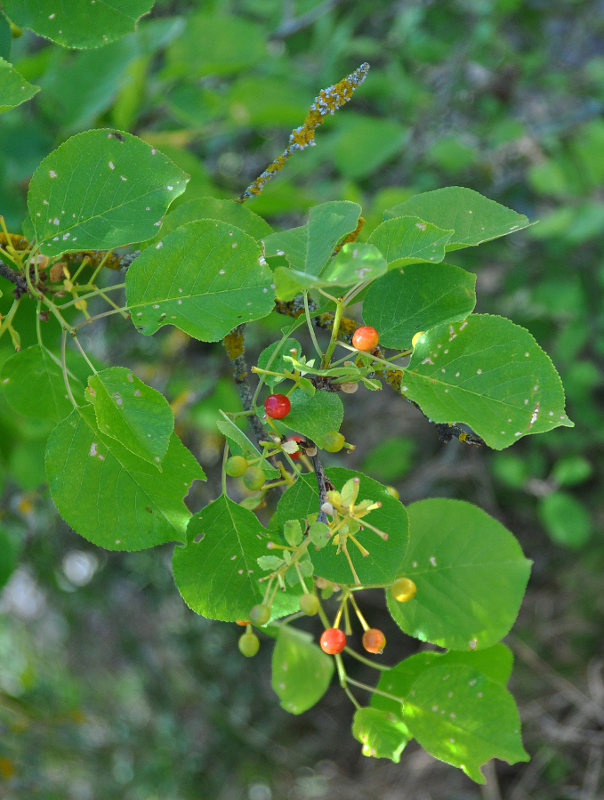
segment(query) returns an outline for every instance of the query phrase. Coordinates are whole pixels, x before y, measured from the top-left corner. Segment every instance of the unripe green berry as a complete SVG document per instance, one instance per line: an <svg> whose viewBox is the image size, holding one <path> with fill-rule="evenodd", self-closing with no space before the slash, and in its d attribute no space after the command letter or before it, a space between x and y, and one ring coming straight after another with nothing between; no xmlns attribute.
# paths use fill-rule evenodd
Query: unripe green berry
<svg viewBox="0 0 604 800"><path fill-rule="evenodd" d="M270 608L263 604L258 604L253 606L249 613L249 618L252 623L256 625L264 625L269 621L270 617Z"/></svg>
<svg viewBox="0 0 604 800"><path fill-rule="evenodd" d="M238 639L238 646L241 653L247 657L252 657L256 655L259 649L260 642L257 636L252 632L246 632Z"/></svg>
<svg viewBox="0 0 604 800"><path fill-rule="evenodd" d="M241 477L246 471L249 465L248 461L243 456L235 455L226 460L225 469L226 474L232 477Z"/></svg>
<svg viewBox="0 0 604 800"><path fill-rule="evenodd" d="M246 487L251 490L254 491L261 489L264 485L266 481L266 477L264 472L259 466L250 466L243 476L243 481Z"/></svg>
<svg viewBox="0 0 604 800"><path fill-rule="evenodd" d="M315 615L319 609L319 601L316 595L309 593L305 593L300 597L299 606L301 611L305 614L311 616Z"/></svg>
<svg viewBox="0 0 604 800"><path fill-rule="evenodd" d="M322 448L328 452L339 452L345 444L345 438L340 432L334 431L330 431L325 434L322 439Z"/></svg>

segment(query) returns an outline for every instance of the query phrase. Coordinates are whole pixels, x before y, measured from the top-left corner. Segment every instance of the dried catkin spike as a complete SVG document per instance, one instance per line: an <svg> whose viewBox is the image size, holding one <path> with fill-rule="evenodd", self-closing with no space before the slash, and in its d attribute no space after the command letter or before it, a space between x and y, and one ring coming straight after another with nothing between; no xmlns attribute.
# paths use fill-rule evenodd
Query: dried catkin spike
<svg viewBox="0 0 604 800"><path fill-rule="evenodd" d="M243 202L247 199L260 194L265 184L278 172L293 153L315 144L314 138L316 129L322 124L326 115L335 113L340 107L350 100L355 89L364 81L370 67L368 63L364 61L357 69L337 83L321 91L310 107L303 124L292 131L289 138L288 146L246 189L238 198L238 202Z"/></svg>

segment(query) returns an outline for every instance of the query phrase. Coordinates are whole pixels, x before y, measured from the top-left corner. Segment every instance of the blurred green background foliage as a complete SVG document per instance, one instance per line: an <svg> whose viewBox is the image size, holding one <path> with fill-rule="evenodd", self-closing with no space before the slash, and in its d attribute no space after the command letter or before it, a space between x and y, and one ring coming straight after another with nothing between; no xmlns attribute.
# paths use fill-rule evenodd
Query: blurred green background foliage
<svg viewBox="0 0 604 800"><path fill-rule="evenodd" d="M184 2L160 0L134 33L96 50L66 50L26 31L12 42L0 17L0 54L42 90L32 101L0 116L0 209L10 232L20 232L28 180L42 157L72 134L93 127L115 126L156 145L192 176L178 204L206 195L236 197L283 147L317 93L367 60L372 70L349 106L327 121L317 134L317 146L296 155L250 206L277 228L301 223L312 204L338 198L362 203L366 220L361 240L377 225L384 210L422 191L453 184L468 186L540 222L523 233L449 258L477 273L478 311L505 314L532 332L560 370L575 427L528 438L500 454L439 441L434 429L410 408L405 411L389 392L359 393L347 405L343 432L358 448L346 461L397 488L404 503L427 495L461 497L476 502L512 529L535 566L516 633L509 639L518 663L513 691L519 699L531 764L491 768L488 789L481 790L455 771L410 748L401 765L361 758L359 745L347 736L351 710L335 690L309 714L293 719L280 710L269 683L267 643L250 663L235 648L239 629L197 618L185 608L168 575L169 549L126 555L98 551L60 523L46 494L42 443L48 430L0 405L0 583L7 582L0 608L0 793L5 799L244 800L389 797L587 800L601 796L604 730L601 634L604 612L600 578L604 564L602 486L604 316L602 310L604 279L604 10L599 0L466 0L411 2L312 0L239 0ZM179 431L211 476L222 449L213 424L219 407L236 410L239 402L220 350L168 329L147 340L114 319L91 330L85 345L101 363L108 355L163 391L174 407ZM250 330L250 351L258 353L280 322L271 318ZM415 644L387 629L389 662L412 652ZM13 287L0 277L0 312L7 313ZM214 495L212 485L197 489L196 507ZM12 353L6 336L0 341L0 362ZM379 600L369 598L370 612L381 622ZM24 330L23 345L33 343L33 332Z"/></svg>

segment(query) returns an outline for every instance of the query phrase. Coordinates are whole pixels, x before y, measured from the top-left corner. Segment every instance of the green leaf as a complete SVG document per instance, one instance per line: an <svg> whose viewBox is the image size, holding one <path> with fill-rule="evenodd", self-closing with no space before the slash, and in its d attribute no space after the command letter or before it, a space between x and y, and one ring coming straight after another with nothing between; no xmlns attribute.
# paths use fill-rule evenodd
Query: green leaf
<svg viewBox="0 0 604 800"><path fill-rule="evenodd" d="M0 113L11 109L32 98L41 88L31 84L8 62L4 58L0 57Z"/></svg>
<svg viewBox="0 0 604 800"><path fill-rule="evenodd" d="M370 286L363 304L363 321L379 330L381 345L399 349L410 348L413 335L419 331L425 331L442 323L463 320L471 313L476 303L475 288L476 276L456 266L441 263L430 267L423 264L412 264L403 268L393 270Z"/></svg>
<svg viewBox="0 0 604 800"><path fill-rule="evenodd" d="M269 224L261 217L242 204L232 200L218 199L211 197L201 197L179 205L167 215L159 236L163 236L190 222L202 219L210 219L222 221L236 227L256 239L261 239L271 234L272 230Z"/></svg>
<svg viewBox="0 0 604 800"><path fill-rule="evenodd" d="M564 393L560 379L550 359L527 330L502 317L474 314L460 324L441 325L428 331L416 345L408 367L404 371L401 391L412 400L418 403L425 414L436 423L466 422L493 449L504 449L523 436L548 431L559 426L574 426L564 412Z"/></svg>
<svg viewBox="0 0 604 800"><path fill-rule="evenodd" d="M420 744L436 758L458 767L477 783L486 783L479 767L495 756L511 763L530 760L522 745L518 712L512 695L500 684L467 666L452 665L434 667L423 672L413 684L404 706L404 721Z"/></svg>
<svg viewBox="0 0 604 800"><path fill-rule="evenodd" d="M387 758L395 763L399 763L401 754L410 738L408 728L397 716L386 711L370 707L365 707L355 710L352 731L354 738L362 743L362 754L369 757Z"/></svg>
<svg viewBox="0 0 604 800"><path fill-rule="evenodd" d="M266 56L266 33L262 26L239 16L211 12L188 16L186 31L166 52L167 66L165 72L170 76L185 76L190 80L209 75L232 75L258 62Z"/></svg>
<svg viewBox="0 0 604 800"><path fill-rule="evenodd" d="M285 625L280 625L272 659L272 687L279 697L281 705L284 709L293 714L303 713L317 703L328 689L334 670L333 659L321 651L308 634Z"/></svg>
<svg viewBox="0 0 604 800"><path fill-rule="evenodd" d="M0 383L7 401L14 410L24 415L58 422L70 414L73 408L67 394L61 367L53 358L49 350L39 345L34 345L16 353L5 361L0 371ZM69 371L70 385L76 401L84 401L84 389L80 382Z"/></svg>
<svg viewBox="0 0 604 800"><path fill-rule="evenodd" d="M172 563L175 583L186 604L195 612L208 618L229 621L248 618L251 607L262 601L265 585L257 581L264 574L256 560L267 553L268 540L265 530L253 513L230 500L227 496L222 495L191 518L188 528L186 547L175 547Z"/></svg>
<svg viewBox="0 0 604 800"><path fill-rule="evenodd" d="M332 201L315 206L310 209L308 223L298 228L272 234L265 238L266 255L270 256L284 254L292 268L308 275L318 276L332 254L338 242L346 235L356 229L362 208L358 204L347 201Z"/></svg>
<svg viewBox="0 0 604 800"><path fill-rule="evenodd" d="M514 232L527 227L531 224L526 216L517 213L465 187L448 187L419 194L397 205L385 213L386 218L414 215L445 230L453 229L454 232L446 246L447 251L473 246Z"/></svg>
<svg viewBox="0 0 604 800"><path fill-rule="evenodd" d="M557 544L571 548L580 548L589 540L592 530L591 518L587 510L581 502L568 492L557 491L548 495L541 500L538 511L540 519L551 540Z"/></svg>
<svg viewBox="0 0 604 800"><path fill-rule="evenodd" d="M338 122L338 127L327 146L332 148L333 160L338 169L348 178L357 179L369 176L397 154L402 148L408 137L408 130L392 119L381 118L348 111Z"/></svg>
<svg viewBox="0 0 604 800"><path fill-rule="evenodd" d="M315 275L280 266L275 269L274 276L276 287L276 296L283 301L289 300L302 291L314 288L337 286L352 286L364 281L370 281L384 274L387 268L386 262L378 249L370 244L349 243L343 246L342 250L322 268L319 275Z"/></svg>
<svg viewBox="0 0 604 800"><path fill-rule="evenodd" d="M339 430L343 417L343 408L342 401L336 393L317 391L312 397L299 389L295 389L289 396L291 407L289 414L283 419L283 423L293 430L316 442L321 440L325 433Z"/></svg>
<svg viewBox="0 0 604 800"><path fill-rule="evenodd" d="M386 220L376 227L368 238L368 242L376 246L382 253L386 259L389 269L417 262L425 262L436 263L444 260L447 244L453 234L453 230L444 230L415 216L406 216Z"/></svg>
<svg viewBox="0 0 604 800"><path fill-rule="evenodd" d="M15 568L20 550L20 545L17 541L15 536L10 535L8 531L0 527L0 588L6 584Z"/></svg>
<svg viewBox="0 0 604 800"><path fill-rule="evenodd" d="M221 410L220 413L224 419L216 420L216 425L222 434L231 444L231 451L236 455L243 455L249 462L260 458L261 454L252 442L238 426ZM281 474L279 470L271 466L266 459L262 464L262 469L268 477L279 477Z"/></svg>
<svg viewBox="0 0 604 800"><path fill-rule="evenodd" d="M407 635L447 648L461 650L489 648L507 634L516 619L530 573L530 561L526 560L515 537L500 523L478 507L464 501L445 499L427 499L408 506L410 543L399 574L411 578L417 586L417 594L409 602L399 603L387 592L388 609L396 622Z"/></svg>
<svg viewBox="0 0 604 800"><path fill-rule="evenodd" d="M4 0L3 7L10 19L19 26L29 28L39 35L66 47L81 48L94 48L115 40L134 30L138 19L152 8L154 0L99 0L95 2L88 0L63 0L59 3L54 0Z"/></svg>
<svg viewBox="0 0 604 800"><path fill-rule="evenodd" d="M12 33L10 24L4 14L0 13L0 57L9 61L12 42Z"/></svg>
<svg viewBox="0 0 604 800"><path fill-rule="evenodd" d="M169 204L184 191L188 179L186 175L164 155L133 135L109 129L97 129L74 135L46 157L36 170L29 184L28 207L36 238L44 256L53 256L65 252L89 249L110 249L153 237Z"/></svg>
<svg viewBox="0 0 604 800"><path fill-rule="evenodd" d="M369 552L369 556L364 556L352 542L348 541L348 551L361 583L386 585L391 583L401 572L408 540L408 518L404 506L390 494L384 486L361 473L341 468L333 468L326 471L327 477L339 491L348 479L360 477L358 502L368 499L381 502L381 507L370 512L365 518L368 523L388 534L389 538L385 541L368 528L358 532L355 537ZM271 522L271 529L280 530L286 520L295 518L302 519L319 511L319 498L315 475L300 475L294 485L286 490L278 504L276 512ZM315 574L339 584L354 584L354 578L344 553L338 553L336 544L331 542L320 550L310 547L309 553L315 568Z"/></svg>
<svg viewBox="0 0 604 800"><path fill-rule="evenodd" d="M163 473L99 430L92 406L84 406L74 412L53 430L48 441L45 461L51 496L61 516L79 534L98 546L111 550L138 550L173 541L183 541L190 514L183 501L194 479L205 479L204 473L194 457L173 433L163 464Z"/></svg>
<svg viewBox="0 0 604 800"><path fill-rule="evenodd" d="M291 356L290 350L295 349L297 354L298 359L302 353L302 349L300 343L296 340L292 338L287 338L276 341L264 349L259 355L257 364L260 369L266 369L275 372L292 371L292 366L291 362L285 361L283 356ZM274 375L265 375L264 378L265 383L271 390L285 379Z"/></svg>
<svg viewBox="0 0 604 800"><path fill-rule="evenodd" d="M550 476L553 481L560 485L570 486L579 484L587 480L593 474L593 466L587 459L579 455L569 455L561 457L555 464Z"/></svg>
<svg viewBox="0 0 604 800"><path fill-rule="evenodd" d="M227 223L211 220L200 220L183 226L145 250L131 265L126 276L126 293L134 324L146 335L151 335L161 327L170 324L202 341L218 341L239 324L266 317L274 307L271 272L264 264L259 245L253 238Z"/></svg>
<svg viewBox="0 0 604 800"><path fill-rule="evenodd" d="M168 449L174 427L174 417L168 401L161 393L143 383L131 370L121 367L110 367L89 377L88 382L87 398L94 407L99 430L105 435L117 440L125 447L137 456L153 464L161 471L161 463Z"/></svg>
<svg viewBox="0 0 604 800"><path fill-rule="evenodd" d="M500 643L486 649L466 652L460 651L449 651L445 653L430 651L418 653L403 660L386 672L382 673L377 687L380 691L394 696L389 698L383 694L373 693L370 706L398 715L402 718L403 708L402 703L407 697L415 680L426 671L435 666L465 665L482 674L505 687L509 679L513 665L513 652L505 645ZM392 697L401 698L401 702L396 702Z"/></svg>

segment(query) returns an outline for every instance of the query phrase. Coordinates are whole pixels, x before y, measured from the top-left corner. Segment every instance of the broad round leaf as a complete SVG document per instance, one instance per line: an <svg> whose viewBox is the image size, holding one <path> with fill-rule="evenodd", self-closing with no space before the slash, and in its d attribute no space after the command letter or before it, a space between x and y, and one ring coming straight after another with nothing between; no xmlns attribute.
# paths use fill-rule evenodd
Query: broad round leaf
<svg viewBox="0 0 604 800"><path fill-rule="evenodd" d="M44 346L34 345L16 353L5 361L0 371L0 385L7 401L14 410L27 416L56 421L62 420L71 413L73 407L67 393L61 367ZM79 380L69 373L70 386L77 401L83 401L84 389Z"/></svg>
<svg viewBox="0 0 604 800"><path fill-rule="evenodd" d="M185 173L164 155L135 136L110 129L99 129L84 132L71 137L43 160L30 181L28 193L28 207L36 238L43 256L53 256L65 252L89 249L109 249L150 238L155 234L170 203L184 191L188 179Z"/></svg>
<svg viewBox="0 0 604 800"><path fill-rule="evenodd" d="M499 643L485 650L466 651L449 651L445 653L426 651L406 658L387 671L382 673L377 686L382 692L400 698L400 702L379 693L372 694L371 707L389 711L402 717L403 710L402 703L406 699L415 680L427 670L435 666L465 665L504 686L507 684L513 667L513 653L505 644Z"/></svg>
<svg viewBox="0 0 604 800"><path fill-rule="evenodd" d="M132 264L126 276L126 293L134 324L146 335L151 335L161 327L170 324L203 341L218 341L239 324L266 317L274 307L274 298L271 272L265 265L258 242L233 225L213 220L200 220L181 227L144 251Z"/></svg>
<svg viewBox="0 0 604 800"><path fill-rule="evenodd" d="M395 763L399 763L402 751L411 737L407 727L399 717L387 711L371 707L363 707L355 711L352 729L353 736L362 743L362 754L369 757L382 758L387 758Z"/></svg>
<svg viewBox="0 0 604 800"><path fill-rule="evenodd" d="M397 205L385 213L386 218L414 215L445 230L453 229L453 234L445 246L448 251L476 245L515 232L530 225L527 217L497 203L468 188L453 186L426 192L415 196Z"/></svg>
<svg viewBox="0 0 604 800"><path fill-rule="evenodd" d="M413 735L424 748L435 757L461 769L476 783L486 783L479 767L495 756L511 764L530 759L523 747L520 731L520 721L514 698L502 685L465 665L436 666L423 672L412 685L403 709L403 719Z"/></svg>
<svg viewBox="0 0 604 800"><path fill-rule="evenodd" d="M143 383L131 370L121 367L110 367L89 377L86 396L94 408L99 429L104 434L118 440L125 447L139 457L153 464L161 470L161 463L167 451L174 427L174 417L168 401L161 393Z"/></svg>
<svg viewBox="0 0 604 800"><path fill-rule="evenodd" d="M0 57L0 113L7 111L32 98L41 88L31 84L7 61Z"/></svg>
<svg viewBox="0 0 604 800"><path fill-rule="evenodd" d="M332 678L334 667L333 658L323 653L319 647L313 643L309 635L299 630L282 624L278 629L277 639L272 658L272 687L279 697L281 705L285 710L293 714L303 713L317 703L327 690Z"/></svg>
<svg viewBox="0 0 604 800"><path fill-rule="evenodd" d="M92 406L85 406L74 412L53 430L48 441L45 461L51 496L61 516L80 535L99 546L111 550L139 550L167 542L183 541L190 514L183 501L194 479L206 478L203 471L193 456L174 434L163 462L163 473L124 447L116 440L100 433Z"/></svg>
<svg viewBox="0 0 604 800"><path fill-rule="evenodd" d="M3 5L5 11L12 21L21 26L29 28L39 35L51 40L66 47L81 48L95 48L117 39L134 30L138 19L153 8L153 0L70 0L34 0L4 0Z"/></svg>
<svg viewBox="0 0 604 800"><path fill-rule="evenodd" d="M405 216L387 220L383 222L374 229L369 237L368 242L374 245L381 251L387 262L390 269L417 262L427 262L436 263L442 261L445 256L446 245L453 234L453 230L444 230L418 217L410 216Z"/></svg>
<svg viewBox="0 0 604 800"><path fill-rule="evenodd" d="M559 377L550 359L527 330L502 317L474 313L464 322L441 325L428 331L415 348L409 365L404 371L401 392L417 403L432 421L442 423L466 423L494 449L504 449L523 436L548 431L559 426L573 426L564 411L564 391Z"/></svg>
<svg viewBox="0 0 604 800"><path fill-rule="evenodd" d="M188 528L186 547L175 547L172 563L175 583L186 604L195 612L208 618L229 621L249 618L249 612L253 605L261 602L265 586L258 581L265 574L257 564L257 558L267 554L268 536L255 514L222 495L191 518Z"/></svg>
<svg viewBox="0 0 604 800"><path fill-rule="evenodd" d="M387 268L386 262L380 251L371 244L354 242L344 245L339 253L325 264L318 275L314 275L285 267L279 266L275 269L274 274L276 287L276 296L281 300L286 301L292 299L296 294L312 288L329 287L341 287L352 286L361 282L374 280L385 273Z"/></svg>
<svg viewBox="0 0 604 800"><path fill-rule="evenodd" d="M524 558L521 548L514 536L500 523L478 507L464 501L447 499L427 499L408 506L410 538L408 550L398 575L408 576L416 583L417 593L409 602L399 603L387 593L388 610L404 632L419 639L450 649L467 650L490 647L506 635L516 619L528 580L531 562Z"/></svg>
<svg viewBox="0 0 604 800"><path fill-rule="evenodd" d="M272 234L264 239L267 257L284 253L292 268L306 274L318 276L330 257L337 243L347 234L355 230L362 208L356 203L348 201L332 201L315 206L310 209L308 223L300 227Z"/></svg>
<svg viewBox="0 0 604 800"><path fill-rule="evenodd" d="M463 320L473 311L476 302L475 289L476 276L454 265L442 264L431 266L423 264L411 264L403 268L392 270L370 286L363 304L363 318L365 323L376 328L380 335L380 342L383 346L401 349L409 348L414 334L447 322Z"/></svg>
<svg viewBox="0 0 604 800"><path fill-rule="evenodd" d="M320 442L325 433L339 430L343 417L343 403L336 393L317 391L312 397L298 388L288 396L292 405L289 414L281 421L294 431L303 435L316 442Z"/></svg>
<svg viewBox="0 0 604 800"><path fill-rule="evenodd" d="M179 205L166 216L161 231L163 236L190 222L205 219L219 220L235 226L255 239L261 239L269 235L272 231L270 225L261 217L246 206L233 200L219 199L212 197L201 197Z"/></svg>

